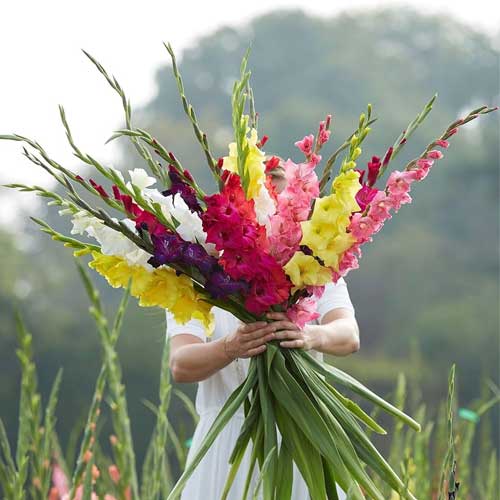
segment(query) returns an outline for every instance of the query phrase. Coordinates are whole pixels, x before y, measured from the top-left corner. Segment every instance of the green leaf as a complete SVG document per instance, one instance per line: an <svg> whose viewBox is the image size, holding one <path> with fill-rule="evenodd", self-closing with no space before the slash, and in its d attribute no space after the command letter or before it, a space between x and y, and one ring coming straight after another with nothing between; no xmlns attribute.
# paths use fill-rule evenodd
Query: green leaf
<svg viewBox="0 0 500 500"><path fill-rule="evenodd" d="M329 381L334 383L338 383L344 386L380 407L385 411L390 414L401 420L418 432L421 430L420 424L400 410L370 390L351 376L337 368L318 361L306 352L301 350L296 351L311 365Z"/></svg>
<svg viewBox="0 0 500 500"><path fill-rule="evenodd" d="M324 500L326 496L325 480L323 474L321 459L321 455L302 431L290 418L281 404L277 404L275 408L277 421L282 438L282 443L286 442L290 452L308 488L311 500ZM293 480L293 468L292 470L292 482Z"/></svg>
<svg viewBox="0 0 500 500"><path fill-rule="evenodd" d="M285 366L282 354L278 353L275 357L272 373L269 378L272 389L277 402L276 408L281 405L289 416L290 425L297 426L302 430L313 447L333 463L336 470L338 470L342 481L341 486L346 490L352 482L352 476L347 471L333 435L329 426L322 417L323 409L312 402ZM321 462L319 467L322 471Z"/></svg>
<svg viewBox="0 0 500 500"><path fill-rule="evenodd" d="M178 498L187 481L212 444L231 418L242 404L245 399L255 384L257 378L255 365L251 363L249 369L247 377L244 383L239 386L230 396L218 414L200 446L197 452L189 463L178 481L170 493L167 500L173 500Z"/></svg>
<svg viewBox="0 0 500 500"><path fill-rule="evenodd" d="M260 475L259 475L253 496L253 500L258 500L258 496L263 479L267 476L267 472L276 454L276 446L269 451L266 457L262 466ZM268 496L267 497L265 493L265 498L272 498Z"/></svg>
<svg viewBox="0 0 500 500"><path fill-rule="evenodd" d="M290 500L291 498L293 481L293 460L291 452L284 439L282 439L277 463L276 480L276 498L280 500Z"/></svg>
<svg viewBox="0 0 500 500"><path fill-rule="evenodd" d="M272 498L274 494L276 467L276 454L271 455L271 450L276 450L277 446L277 441L276 424L273 406L274 401L268 383L268 378L273 376L272 372L268 374L266 369L267 357L273 359L274 355L271 351L267 351L262 355L258 356L256 360L258 372L258 378L261 412L264 423L264 447L263 451L264 455L269 461L268 465L264 471L262 463L261 465L263 473L264 489L264 498Z"/></svg>

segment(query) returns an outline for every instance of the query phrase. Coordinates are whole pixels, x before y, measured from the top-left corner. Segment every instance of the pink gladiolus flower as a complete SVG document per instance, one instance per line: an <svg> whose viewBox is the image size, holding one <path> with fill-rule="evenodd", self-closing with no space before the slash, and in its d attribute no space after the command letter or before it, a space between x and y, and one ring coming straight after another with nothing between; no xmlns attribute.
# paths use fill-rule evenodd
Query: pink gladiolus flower
<svg viewBox="0 0 500 500"><path fill-rule="evenodd" d="M314 135L310 134L310 135L304 137L302 141L298 141L294 143L304 154L307 158L311 153L314 142Z"/></svg>
<svg viewBox="0 0 500 500"><path fill-rule="evenodd" d="M390 210L392 207L391 201L384 191L378 191L371 202L370 207L368 213L368 217L376 223L382 223L386 220L391 218Z"/></svg>
<svg viewBox="0 0 500 500"><path fill-rule="evenodd" d="M279 194L276 213L271 217L269 235L271 253L281 265L285 264L298 249L302 234L300 222L308 219L310 212L312 200L319 196L319 185L317 176L314 169L314 159L308 162L296 164L291 160L287 160L283 165L287 182L285 189Z"/></svg>
<svg viewBox="0 0 500 500"><path fill-rule="evenodd" d="M427 154L427 158L435 159L439 159L443 158L443 154L441 151L437 150L432 150Z"/></svg>
<svg viewBox="0 0 500 500"><path fill-rule="evenodd" d="M408 172L412 172L415 177L415 180L419 181L425 178L427 175L434 162L434 160L424 158L420 158L422 159L417 160L416 164L418 168L417 169L413 169Z"/></svg>
<svg viewBox="0 0 500 500"><path fill-rule="evenodd" d="M314 167L319 164L323 156L313 153L310 155L309 162L313 167Z"/></svg>
<svg viewBox="0 0 500 500"><path fill-rule="evenodd" d="M368 216L362 216L359 212L352 215L349 228L352 234L356 239L358 244L360 244L368 241L372 241L371 235L379 231L382 225L381 223L374 220Z"/></svg>
<svg viewBox="0 0 500 500"><path fill-rule="evenodd" d="M395 210L397 212L400 208L402 204L410 203L412 200L411 196L406 192L400 192L392 193L390 192L388 196L389 199L392 206Z"/></svg>
<svg viewBox="0 0 500 500"><path fill-rule="evenodd" d="M406 171L402 172L396 170L390 173L387 183L387 187L390 193L406 193L410 191L410 184L415 180L415 176L410 171Z"/></svg>
<svg viewBox="0 0 500 500"><path fill-rule="evenodd" d="M326 128L330 126L329 125L331 120L331 115L328 115L326 120L320 122L318 136L318 146L322 146L328 141L330 137L331 131Z"/></svg>
<svg viewBox="0 0 500 500"><path fill-rule="evenodd" d="M318 318L321 315L316 311L317 305L317 299L310 297L301 298L301 299L289 309L288 308L287 313L288 318L300 328L303 328L308 322Z"/></svg>
<svg viewBox="0 0 500 500"><path fill-rule="evenodd" d="M445 140L437 140L436 143L437 145L446 149L449 147L449 142Z"/></svg>
<svg viewBox="0 0 500 500"><path fill-rule="evenodd" d="M357 269L359 266L358 257L354 254L353 247L346 251L341 258L339 265L339 270L338 272L334 270L332 274L333 276L333 281L336 283L340 277L345 276L349 271L353 269Z"/></svg>
<svg viewBox="0 0 500 500"><path fill-rule="evenodd" d="M69 493L68 481L64 472L58 464L54 464L52 471L52 480L54 487L58 489L59 494Z"/></svg>

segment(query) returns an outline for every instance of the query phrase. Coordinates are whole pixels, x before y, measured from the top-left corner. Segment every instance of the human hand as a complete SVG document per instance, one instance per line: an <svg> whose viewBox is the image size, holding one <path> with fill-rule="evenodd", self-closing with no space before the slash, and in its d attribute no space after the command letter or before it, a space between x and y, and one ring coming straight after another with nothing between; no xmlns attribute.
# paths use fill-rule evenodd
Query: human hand
<svg viewBox="0 0 500 500"><path fill-rule="evenodd" d="M308 332L307 328L301 329L287 317L285 313L281 312L271 312L266 314L267 318L274 320L272 323L276 328L275 338L280 340L280 347L289 348L297 348L307 350L314 348L313 341L313 336Z"/></svg>
<svg viewBox="0 0 500 500"><path fill-rule="evenodd" d="M224 338L224 348L227 355L233 359L240 358L249 358L260 354L266 350L266 343L275 338L275 334L276 326L272 323L268 323L263 321L253 323L243 324L234 332Z"/></svg>

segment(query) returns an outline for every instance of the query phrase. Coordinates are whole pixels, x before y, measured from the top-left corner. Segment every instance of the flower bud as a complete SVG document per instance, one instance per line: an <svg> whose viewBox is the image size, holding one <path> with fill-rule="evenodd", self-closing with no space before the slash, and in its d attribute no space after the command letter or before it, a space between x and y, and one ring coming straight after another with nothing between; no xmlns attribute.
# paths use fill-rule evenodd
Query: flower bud
<svg viewBox="0 0 500 500"><path fill-rule="evenodd" d="M354 151L351 156L352 160L356 160L361 155L362 151L360 147L357 147Z"/></svg>

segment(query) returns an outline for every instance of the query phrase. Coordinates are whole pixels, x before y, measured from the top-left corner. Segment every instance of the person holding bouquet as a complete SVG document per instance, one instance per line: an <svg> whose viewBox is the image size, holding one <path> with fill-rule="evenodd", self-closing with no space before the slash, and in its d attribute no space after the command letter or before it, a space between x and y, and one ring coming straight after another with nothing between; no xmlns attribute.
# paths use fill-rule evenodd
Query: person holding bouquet
<svg viewBox="0 0 500 500"><path fill-rule="evenodd" d="M267 341L278 340L281 347L307 350L318 359L323 359L323 353L338 356L346 356L359 350L359 329L355 316L355 312L344 277L335 282L329 283L317 304L318 318L309 322L301 329L283 313L271 313L267 315L269 322L243 323L230 313L214 306L215 327L212 337L207 338L202 323L194 319L183 325L175 321L173 314L167 311L167 333L171 338L171 369L174 380L181 383L198 383L196 406L200 419L194 434L187 461L193 456L226 400L245 379L250 358L265 352ZM218 437L197 468L184 488L182 499L196 500L219 499L223 491L229 469L229 459L244 420L243 407L233 417ZM244 460L227 498L239 500L243 492L251 449L247 449ZM302 500L308 498L308 488L295 465L292 492L292 500ZM278 192L283 189L285 181L282 168L278 167L271 171L272 181ZM343 492L338 488L339 499L345 498ZM252 479L256 482L258 475L257 471Z"/></svg>

